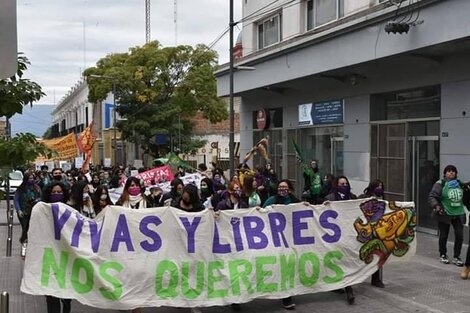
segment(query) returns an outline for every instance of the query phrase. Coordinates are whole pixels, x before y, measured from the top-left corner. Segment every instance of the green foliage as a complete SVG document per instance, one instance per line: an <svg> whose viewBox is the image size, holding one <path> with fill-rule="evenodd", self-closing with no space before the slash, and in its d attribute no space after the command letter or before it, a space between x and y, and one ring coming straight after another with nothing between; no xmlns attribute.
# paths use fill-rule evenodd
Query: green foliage
<svg viewBox="0 0 470 313"><path fill-rule="evenodd" d="M21 114L25 105L32 105L33 101L38 101L44 94L40 86L36 83L28 79L22 78L30 62L21 52L18 56L18 69L16 75L6 79L0 80L0 116L9 118L17 113ZM9 172L9 170L23 166L35 160L40 154L49 157L52 155L52 151L42 144L38 143L34 135L27 133L25 134L19 134L15 137L11 139L0 138L0 167Z"/></svg>
<svg viewBox="0 0 470 313"><path fill-rule="evenodd" d="M53 155L53 151L43 144L38 142L33 134L27 133L21 133L8 140L0 137L0 168L17 168L26 164L34 162L38 156L42 155L47 158L51 158Z"/></svg>
<svg viewBox="0 0 470 313"><path fill-rule="evenodd" d="M24 105L30 105L34 102L39 100L44 94L40 86L36 83L28 79L22 78L30 62L25 56L20 53L18 57L18 69L16 75L6 79L0 80L0 116L8 117L9 118L18 113L22 113Z"/></svg>
<svg viewBox="0 0 470 313"><path fill-rule="evenodd" d="M216 82L213 72L217 62L216 52L203 45L198 45L194 47L183 45L175 47L162 47L159 42L155 41L142 46L131 48L128 53L112 54L99 60L96 67L89 68L85 72L89 89L89 101L93 103L104 100L113 89L113 81L116 85L116 100L118 104L117 111L125 120L119 122L118 127L122 132L125 139L139 144L150 153L156 155L156 147L154 143L154 138L157 133L169 134L177 146L181 141L180 150L186 153L191 153L203 145L204 141L193 139L192 135L193 123L189 120L199 112L213 123L228 119L228 113L225 103L216 96ZM103 76L103 78L96 78L91 75Z"/></svg>

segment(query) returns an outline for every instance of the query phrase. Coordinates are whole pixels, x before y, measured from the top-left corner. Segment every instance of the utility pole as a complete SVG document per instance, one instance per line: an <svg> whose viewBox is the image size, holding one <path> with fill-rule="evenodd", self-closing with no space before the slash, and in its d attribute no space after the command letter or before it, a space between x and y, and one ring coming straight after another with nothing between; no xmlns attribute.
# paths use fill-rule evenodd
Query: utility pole
<svg viewBox="0 0 470 313"><path fill-rule="evenodd" d="M229 143L229 160L230 178L234 175L234 115L234 78L234 65L233 48L234 26L235 26L233 14L234 8L234 4L233 0L230 0L229 9L229 27L230 31L229 42L229 61L230 59L229 68L229 114L230 120Z"/></svg>
<svg viewBox="0 0 470 313"><path fill-rule="evenodd" d="M177 0L174 0L174 26L175 30L174 28L175 34L175 47L176 47L178 43L177 30L178 30L177 27Z"/></svg>
<svg viewBox="0 0 470 313"><path fill-rule="evenodd" d="M151 23L150 14L150 0L145 0L145 10L146 14L145 18L146 34L146 43L148 43L150 42L151 34L151 28L150 21Z"/></svg>

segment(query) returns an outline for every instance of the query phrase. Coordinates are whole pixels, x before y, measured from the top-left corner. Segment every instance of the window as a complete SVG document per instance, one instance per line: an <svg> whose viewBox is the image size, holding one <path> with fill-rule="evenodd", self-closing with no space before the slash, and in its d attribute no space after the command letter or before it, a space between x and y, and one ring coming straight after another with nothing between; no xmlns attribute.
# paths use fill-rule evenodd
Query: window
<svg viewBox="0 0 470 313"><path fill-rule="evenodd" d="M335 20L340 17L344 16L344 0L307 0L307 30L310 30L314 28Z"/></svg>
<svg viewBox="0 0 470 313"><path fill-rule="evenodd" d="M258 48L261 49L274 44L281 40L281 15L277 14L265 20L261 21L258 25Z"/></svg>

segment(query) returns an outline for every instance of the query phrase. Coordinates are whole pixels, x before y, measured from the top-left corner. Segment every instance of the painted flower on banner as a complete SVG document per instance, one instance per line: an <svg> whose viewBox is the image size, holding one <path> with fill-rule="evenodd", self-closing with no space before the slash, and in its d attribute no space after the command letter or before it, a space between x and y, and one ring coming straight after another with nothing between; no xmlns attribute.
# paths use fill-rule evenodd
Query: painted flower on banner
<svg viewBox="0 0 470 313"><path fill-rule="evenodd" d="M373 259L374 254L378 256L380 265L384 264L388 257L392 254L399 257L405 255L415 237L416 217L416 212L414 207L397 207L394 201L389 202L390 213L386 213L386 202L375 199L372 199L361 203L360 208L364 215L366 222L359 218L354 222L354 226L358 234L357 239L359 242L364 243L360 250L360 259L369 264Z"/></svg>

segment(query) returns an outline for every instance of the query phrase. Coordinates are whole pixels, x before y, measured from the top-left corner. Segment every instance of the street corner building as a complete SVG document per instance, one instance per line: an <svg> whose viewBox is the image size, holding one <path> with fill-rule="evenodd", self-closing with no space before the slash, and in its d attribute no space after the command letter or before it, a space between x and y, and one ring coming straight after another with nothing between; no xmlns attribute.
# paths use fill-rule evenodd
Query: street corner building
<svg viewBox="0 0 470 313"><path fill-rule="evenodd" d="M346 175L350 179L354 194L360 194L371 180L380 179L385 183L385 197L389 200L412 201L416 204L418 229L437 233L437 223L432 219L427 201L427 195L447 164L455 164L459 170L459 178L463 181L470 180L469 147L465 131L470 127L468 100L470 96L470 39L469 24L470 0L420 0L412 1L350 0L262 1L244 0L240 35L234 50L233 96L240 98L240 155L244 155L260 138L268 138L268 151L273 167L280 177L291 179L299 191L303 185L302 172L297 160L293 142L299 144L306 159L317 159L322 174ZM222 65L216 72L219 96L230 96L229 65ZM259 155L254 157L253 166L260 163Z"/></svg>

